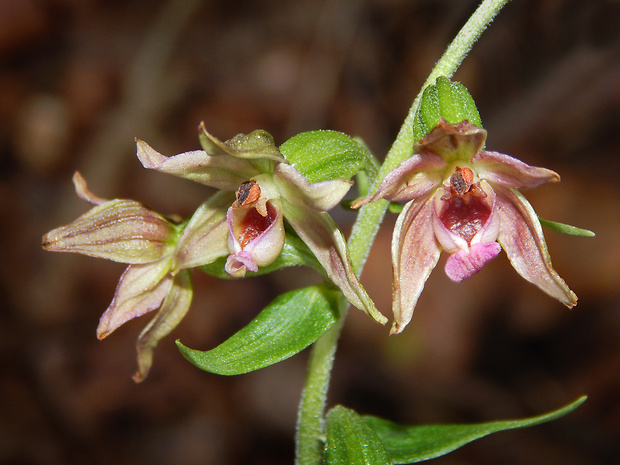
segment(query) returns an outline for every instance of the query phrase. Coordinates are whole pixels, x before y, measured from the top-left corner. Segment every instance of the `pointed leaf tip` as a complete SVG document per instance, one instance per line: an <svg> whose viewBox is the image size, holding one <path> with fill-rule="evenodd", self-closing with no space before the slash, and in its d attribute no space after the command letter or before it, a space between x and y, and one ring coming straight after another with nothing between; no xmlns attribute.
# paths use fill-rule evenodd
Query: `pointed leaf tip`
<svg viewBox="0 0 620 465"><path fill-rule="evenodd" d="M255 371L291 357L314 342L335 323L338 317L339 293L322 285L315 285L283 294L270 303L255 319L220 345L211 350L201 351L188 348L177 340L177 345L185 358L201 370L223 375L235 375Z"/></svg>
<svg viewBox="0 0 620 465"><path fill-rule="evenodd" d="M419 425L411 426L396 424L380 418L369 416L362 417L379 437L383 443L394 464L406 464L419 462L444 455L457 449L468 443L492 433L513 429L533 426L559 418L571 412L581 405L588 397L582 396L573 402L559 409L545 414L525 419L498 421L474 424L448 425Z"/></svg>

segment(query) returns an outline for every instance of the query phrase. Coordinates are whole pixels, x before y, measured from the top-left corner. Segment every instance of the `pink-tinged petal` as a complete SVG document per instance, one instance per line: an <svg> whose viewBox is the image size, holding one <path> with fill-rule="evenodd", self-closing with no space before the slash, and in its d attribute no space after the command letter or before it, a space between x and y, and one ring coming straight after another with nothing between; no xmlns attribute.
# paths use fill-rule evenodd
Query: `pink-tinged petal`
<svg viewBox="0 0 620 465"><path fill-rule="evenodd" d="M176 229L164 217L135 201L129 200L115 199L96 206L70 224L54 229L43 236L42 247L49 251L80 253L85 255L113 260L117 262L135 264L153 262L172 252L176 238Z"/></svg>
<svg viewBox="0 0 620 465"><path fill-rule="evenodd" d="M137 353L138 369L133 376L134 381L138 383L142 381L147 377L153 362L153 352L160 340L171 332L177 326L187 313L191 304L193 293L190 272L186 270L175 276L170 290L166 296L159 310L156 315L143 330L139 336L136 345Z"/></svg>
<svg viewBox="0 0 620 465"><path fill-rule="evenodd" d="M275 167L273 178L280 192L280 195L286 199L291 203L298 206L312 208L316 210L326 211L336 207L352 186L352 181L342 179L328 180L315 183L311 183L293 166L287 163L280 163Z"/></svg>
<svg viewBox="0 0 620 465"><path fill-rule="evenodd" d="M433 209L433 200L431 196L412 201L406 205L399 215L394 228L392 243L392 259L394 275L393 280L393 304L394 322L390 334L399 334L411 320L418 299L431 272L436 265L440 255L440 249L436 241L432 223Z"/></svg>
<svg viewBox="0 0 620 465"><path fill-rule="evenodd" d="M446 275L453 281L460 282L481 270L486 263L497 256L501 250L500 244L496 242L489 242L485 243L477 243L472 245L469 251L460 249L457 253L450 255L446 262L445 269Z"/></svg>
<svg viewBox="0 0 620 465"><path fill-rule="evenodd" d="M201 150L186 152L169 157L164 156L153 149L145 141L137 140L137 157L145 168L151 169L181 177L222 190L236 190L239 185L259 173L252 166L249 161L231 156L211 156Z"/></svg>
<svg viewBox="0 0 620 465"><path fill-rule="evenodd" d="M93 204L98 205L103 204L109 200L102 198L98 196L93 193L88 189L86 181L78 171L76 171L72 179L74 184L77 195L82 199L87 201Z"/></svg>
<svg viewBox="0 0 620 465"><path fill-rule="evenodd" d="M506 252L512 265L521 276L570 308L577 304L577 297L553 268L547 248L540 223L532 207L522 194L513 189L496 186L497 202L501 225L498 241Z"/></svg>
<svg viewBox="0 0 620 465"><path fill-rule="evenodd" d="M267 216L262 216L255 207L228 208L227 221L229 230L228 241L228 248L231 254L227 260L225 269L233 277L244 277L246 269L255 273L260 266L266 266L275 261L282 251L284 245L285 237L281 203L276 200L271 200L266 203Z"/></svg>
<svg viewBox="0 0 620 465"><path fill-rule="evenodd" d="M228 254L228 238L229 232L226 220L226 210L234 200L234 193L221 191L212 196L197 209L184 229L177 244L177 250L175 254L174 269L185 269L197 267L211 263L217 259Z"/></svg>
<svg viewBox="0 0 620 465"><path fill-rule="evenodd" d="M407 201L424 196L433 189L441 185L442 179L442 171L446 167L446 163L438 156L432 153L425 153L421 154L415 154L400 164L387 175L380 184L375 194L366 198L353 203L352 208L358 208L364 204L381 199L386 199L392 201Z"/></svg>
<svg viewBox="0 0 620 465"><path fill-rule="evenodd" d="M169 272L170 268L170 260L163 260L152 264L140 265L129 265L119 280L113 300L108 308L101 317L97 330L97 337L102 340L127 321L159 308L164 299L170 290L172 283L172 277Z"/></svg>
<svg viewBox="0 0 620 465"><path fill-rule="evenodd" d="M449 164L458 160L462 161L469 162L472 158L484 145L487 135L486 131L466 121L456 124L449 124L442 118L438 125L429 133L416 144L414 144L414 152L419 153L431 152L438 155Z"/></svg>
<svg viewBox="0 0 620 465"><path fill-rule="evenodd" d="M560 176L554 171L544 168L531 166L511 156L496 152L481 151L476 154L472 160L480 177L496 184L501 184L505 186L519 189L522 188L532 188L537 187L548 182L560 182Z"/></svg>
<svg viewBox="0 0 620 465"><path fill-rule="evenodd" d="M244 277L247 271L254 272L258 272L258 265L254 261L249 251L242 251L228 256L225 265L225 270L231 277L240 278Z"/></svg>
<svg viewBox="0 0 620 465"><path fill-rule="evenodd" d="M359 281L351 265L344 237L333 221L329 214L299 207L290 203L283 199L282 201L284 214L286 219L313 253L325 270L327 275L340 290L351 304L370 315L377 322L384 324L387 320L378 310Z"/></svg>

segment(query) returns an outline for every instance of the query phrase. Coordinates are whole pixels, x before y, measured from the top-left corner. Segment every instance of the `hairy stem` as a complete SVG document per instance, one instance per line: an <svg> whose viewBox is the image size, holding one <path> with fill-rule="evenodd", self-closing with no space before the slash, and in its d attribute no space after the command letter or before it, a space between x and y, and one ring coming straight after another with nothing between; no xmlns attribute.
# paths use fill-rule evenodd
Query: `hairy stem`
<svg viewBox="0 0 620 465"><path fill-rule="evenodd" d="M341 319L314 344L311 352L307 377L299 409L296 442L296 465L319 465L322 461L325 431L324 426L324 417L328 388L338 340L346 314L346 305L341 305ZM501 9L510 0L484 0L463 27L449 46L430 74L412 105L404 122L376 177L372 182L370 192L375 191L384 177L398 164L412 155L413 137L413 124L423 91L440 76L451 77L466 56L473 45ZM361 274L370 250L386 211L388 202L381 200L363 206L353 226L349 244L350 257L357 274Z"/></svg>

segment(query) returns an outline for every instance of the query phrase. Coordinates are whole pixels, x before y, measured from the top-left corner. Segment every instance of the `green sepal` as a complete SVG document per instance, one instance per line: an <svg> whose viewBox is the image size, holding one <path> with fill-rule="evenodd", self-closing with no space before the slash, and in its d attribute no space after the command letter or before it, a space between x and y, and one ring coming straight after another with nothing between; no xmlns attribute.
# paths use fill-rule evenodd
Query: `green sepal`
<svg viewBox="0 0 620 465"><path fill-rule="evenodd" d="M456 124L466 120L482 129L480 116L473 99L466 88L459 82L455 82L441 75L436 81L435 85L429 85L424 90L414 122L414 140L418 141L432 130L439 122L441 117L451 124Z"/></svg>
<svg viewBox="0 0 620 465"><path fill-rule="evenodd" d="M285 242L282 252L274 262L268 265L259 268L257 272L247 272L245 277L258 276L272 272L282 268L293 266L308 266L318 271L319 273L324 274L324 270L314 255L303 242L297 236L287 232L285 236ZM230 276L224 269L226 263L227 257L223 257L211 263L200 267L200 270L212 276L222 279L237 279Z"/></svg>
<svg viewBox="0 0 620 465"><path fill-rule="evenodd" d="M454 425L433 425L409 426L397 424L380 418L369 416L363 417L366 422L377 434L395 464L406 464L418 462L441 456L453 451L466 444L489 434L501 431L532 426L556 419L574 410L586 400L587 396L583 396L570 404L557 410L535 417L518 420L495 421L486 423Z"/></svg>
<svg viewBox="0 0 620 465"><path fill-rule="evenodd" d="M297 134L283 143L280 147L280 151L287 161L293 165L312 183L334 179L351 179L358 171L371 163L371 156L364 144L343 133L330 130L316 130Z"/></svg>
<svg viewBox="0 0 620 465"><path fill-rule="evenodd" d="M550 229L564 234L582 237L594 237L597 235L592 231L561 223L543 219L539 217L538 218L541 224L541 225Z"/></svg>
<svg viewBox="0 0 620 465"><path fill-rule="evenodd" d="M185 358L197 367L205 371L223 375L235 375L249 372L272 365L293 356L313 343L338 320L338 303L341 293L320 284L292 291L279 296L257 315L249 324L212 350L202 351L191 349L176 341L178 347Z"/></svg>
<svg viewBox="0 0 620 465"><path fill-rule="evenodd" d="M209 133L202 122L199 126L199 140L204 151L211 156L232 156L238 158L252 160L269 160L278 162L283 160L282 156L274 142L273 137L267 131L260 129L255 130L248 134L239 134L227 141L223 142Z"/></svg>
<svg viewBox="0 0 620 465"><path fill-rule="evenodd" d="M325 463L331 465L367 464L372 465L389 465L393 463L379 437L362 417L352 410L341 406L336 406L327 414L327 436L325 448Z"/></svg>

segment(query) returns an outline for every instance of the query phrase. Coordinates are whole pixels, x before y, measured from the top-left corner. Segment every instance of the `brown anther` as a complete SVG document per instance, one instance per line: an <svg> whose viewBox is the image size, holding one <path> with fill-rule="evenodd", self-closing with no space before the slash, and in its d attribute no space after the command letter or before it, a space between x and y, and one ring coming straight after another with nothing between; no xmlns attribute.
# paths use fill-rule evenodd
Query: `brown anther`
<svg viewBox="0 0 620 465"><path fill-rule="evenodd" d="M249 205L256 201L260 198L261 192L260 186L254 181L249 181L241 184L239 188L236 193L236 201L232 205L233 208L238 208Z"/></svg>
<svg viewBox="0 0 620 465"><path fill-rule="evenodd" d="M444 193L441 198L443 200L449 200L454 197L459 197L468 200L464 197L469 193L477 197L486 197L486 194L480 186L480 182L474 183L474 172L469 168L464 168L456 167L455 172L450 176L450 185L444 185Z"/></svg>
<svg viewBox="0 0 620 465"><path fill-rule="evenodd" d="M472 170L468 168L463 168L457 167L455 171L452 175L450 179L450 185L452 190L454 194L461 197L467 193L470 189L474 179L474 174Z"/></svg>

